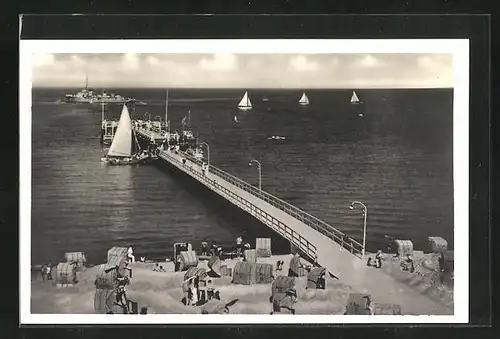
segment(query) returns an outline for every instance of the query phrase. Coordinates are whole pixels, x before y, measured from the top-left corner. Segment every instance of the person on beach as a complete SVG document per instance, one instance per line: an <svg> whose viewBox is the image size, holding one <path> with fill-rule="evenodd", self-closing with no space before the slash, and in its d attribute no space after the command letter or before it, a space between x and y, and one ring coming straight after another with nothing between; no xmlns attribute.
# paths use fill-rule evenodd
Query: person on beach
<svg viewBox="0 0 500 339"><path fill-rule="evenodd" d="M118 284L118 285L115 291L116 293L116 303L126 309L128 304L127 302L126 291L125 286L129 284L129 280L128 277L119 277L121 278L117 278Z"/></svg>
<svg viewBox="0 0 500 339"><path fill-rule="evenodd" d="M176 272L180 270L181 264L181 257L179 256L177 256L175 262L175 267L174 269Z"/></svg>
<svg viewBox="0 0 500 339"><path fill-rule="evenodd" d="M189 305L190 301L190 294L191 292L190 285L192 281L192 279L187 279L189 280L184 281L181 286L183 294L183 296L182 301L184 305Z"/></svg>
<svg viewBox="0 0 500 339"><path fill-rule="evenodd" d="M46 265L44 264L42 264L40 272L41 272L42 281L45 281L47 277L46 274Z"/></svg>
<svg viewBox="0 0 500 339"><path fill-rule="evenodd" d="M219 291L215 291L214 295L214 299L217 300L221 300L220 296L220 292Z"/></svg>
<svg viewBox="0 0 500 339"><path fill-rule="evenodd" d="M201 251L200 251L202 256L208 256L208 242L205 240L201 242Z"/></svg>
<svg viewBox="0 0 500 339"><path fill-rule="evenodd" d="M370 296L365 295L365 296L362 297L366 299L366 310L370 315L374 315L374 309L372 305L372 301Z"/></svg>
<svg viewBox="0 0 500 339"><path fill-rule="evenodd" d="M239 235L236 239L236 251L237 257L241 257L242 251L242 237L240 236Z"/></svg>
<svg viewBox="0 0 500 339"><path fill-rule="evenodd" d="M200 298L199 283L199 278L197 275L193 280L193 288L192 292L193 296L193 306L197 306Z"/></svg>
<svg viewBox="0 0 500 339"><path fill-rule="evenodd" d="M326 289L326 272L323 272L319 278L318 279L317 284L317 288L320 289Z"/></svg>
<svg viewBox="0 0 500 339"><path fill-rule="evenodd" d="M378 250L376 255L375 258L375 267L377 268L381 268L382 266L382 251L380 250Z"/></svg>
<svg viewBox="0 0 500 339"><path fill-rule="evenodd" d="M132 278L132 269L133 268L129 267L129 263L127 263L129 262L125 263L125 267L124 268L129 271L129 273L128 277L131 278ZM118 270L117 271L118 273Z"/></svg>
<svg viewBox="0 0 500 339"><path fill-rule="evenodd" d="M127 254L127 258L128 258L130 262L134 263L135 261L135 256L133 254L133 250L131 245L128 246Z"/></svg>
<svg viewBox="0 0 500 339"><path fill-rule="evenodd" d="M405 271L409 271L412 273L416 272L415 271L415 268L413 259L412 259L411 255L407 255L407 256L406 260L402 263L403 270Z"/></svg>
<svg viewBox="0 0 500 339"><path fill-rule="evenodd" d="M46 272L47 280L52 280L52 266L51 261L49 261L47 266L46 267Z"/></svg>
<svg viewBox="0 0 500 339"><path fill-rule="evenodd" d="M392 243L394 242L394 238L391 237L387 235L384 235L385 240L386 238L387 244L387 253L392 253Z"/></svg>
<svg viewBox="0 0 500 339"><path fill-rule="evenodd" d="M213 242L212 241L211 249L211 251L210 249L212 255L216 255L217 250L218 246Z"/></svg>
<svg viewBox="0 0 500 339"><path fill-rule="evenodd" d="M193 278L190 282L189 287L190 291L189 296L189 305L196 306L197 300L197 290L193 280L194 280Z"/></svg>
<svg viewBox="0 0 500 339"><path fill-rule="evenodd" d="M214 298L214 289L213 284L211 279L208 279L206 286L207 296L207 300L212 300L210 299Z"/></svg>
<svg viewBox="0 0 500 339"><path fill-rule="evenodd" d="M248 242L244 244L243 248L243 252L247 250L250 250L251 248L250 244Z"/></svg>
<svg viewBox="0 0 500 339"><path fill-rule="evenodd" d="M300 260L300 256L298 252L296 252L292 260L294 259L297 264L297 267L294 268L296 269L304 268ZM298 272L295 272L293 268L291 267L289 267L288 274L289 277L298 277Z"/></svg>
<svg viewBox="0 0 500 339"><path fill-rule="evenodd" d="M158 272L159 270L159 263L156 263L152 270L155 272Z"/></svg>

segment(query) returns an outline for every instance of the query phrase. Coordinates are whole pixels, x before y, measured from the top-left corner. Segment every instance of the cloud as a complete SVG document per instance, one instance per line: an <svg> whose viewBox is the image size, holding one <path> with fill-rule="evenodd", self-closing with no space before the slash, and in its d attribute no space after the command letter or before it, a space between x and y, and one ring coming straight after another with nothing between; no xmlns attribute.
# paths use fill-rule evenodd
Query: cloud
<svg viewBox="0 0 500 339"><path fill-rule="evenodd" d="M237 68L237 61L236 57L232 54L216 54L211 57L205 57L201 59L199 64L202 69L212 71L229 71L233 70Z"/></svg>
<svg viewBox="0 0 500 339"><path fill-rule="evenodd" d="M451 58L442 55L426 56L419 56L417 59L417 63L418 69L426 73L430 79L434 79L438 83L444 84L448 82L453 83L453 64Z"/></svg>
<svg viewBox="0 0 500 339"><path fill-rule="evenodd" d="M160 63L158 59L156 57L152 56L148 56L146 60L149 65L154 66L158 65Z"/></svg>
<svg viewBox="0 0 500 339"><path fill-rule="evenodd" d="M375 57L371 55L367 55L356 59L353 64L355 67L364 68L369 68L382 67L386 65L385 61L384 63L380 58Z"/></svg>
<svg viewBox="0 0 500 339"><path fill-rule="evenodd" d="M139 68L139 56L138 54L128 53L124 55L122 61L123 67L124 67L135 70Z"/></svg>
<svg viewBox="0 0 500 339"><path fill-rule="evenodd" d="M297 71L302 72L311 71L315 71L319 69L319 65L318 62L313 61L309 60L304 56L295 56L290 59L290 63L291 67Z"/></svg>
<svg viewBox="0 0 500 339"><path fill-rule="evenodd" d="M55 62L55 58L53 54L47 53L35 53L32 58L33 66L36 67L50 66L54 64Z"/></svg>
<svg viewBox="0 0 500 339"><path fill-rule="evenodd" d="M417 63L420 68L427 69L436 69L446 65L442 65L439 61L439 58L435 57L427 56L421 56L417 58Z"/></svg>
<svg viewBox="0 0 500 339"><path fill-rule="evenodd" d="M71 63L73 67L73 68L77 68L86 67L87 66L87 62L80 57L76 55L72 55L74 56L71 56Z"/></svg>
<svg viewBox="0 0 500 339"><path fill-rule="evenodd" d="M332 68L336 68L340 66L340 61L338 57L334 57L330 59L330 65Z"/></svg>
<svg viewBox="0 0 500 339"><path fill-rule="evenodd" d="M451 55L421 54L337 54L299 55L277 54L121 54L37 54L33 56L33 82L35 86L78 87L84 85L85 77L89 76L89 85L93 87L173 87L264 88L328 88L433 87L453 87L453 67Z"/></svg>

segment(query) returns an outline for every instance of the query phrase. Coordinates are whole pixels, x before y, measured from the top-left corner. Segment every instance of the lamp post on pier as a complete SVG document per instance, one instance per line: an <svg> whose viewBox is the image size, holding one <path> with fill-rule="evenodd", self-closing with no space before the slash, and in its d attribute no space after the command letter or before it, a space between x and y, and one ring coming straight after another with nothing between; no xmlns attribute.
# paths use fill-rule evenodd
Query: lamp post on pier
<svg viewBox="0 0 500 339"><path fill-rule="evenodd" d="M209 144L205 142L201 142L200 145L205 145L207 150L207 165L210 166L210 148Z"/></svg>
<svg viewBox="0 0 500 339"><path fill-rule="evenodd" d="M261 163L257 160L253 159L249 161L249 166L252 166L252 163L256 163L257 165L258 172L259 178L259 190L263 190L261 189L262 177L262 168Z"/></svg>
<svg viewBox="0 0 500 339"><path fill-rule="evenodd" d="M356 204L361 205L364 209L363 213L364 219L363 238L363 244L362 255L364 258L365 254L366 237L367 221L367 209L366 205L359 201L353 201L350 206L350 209L354 209L354 207Z"/></svg>

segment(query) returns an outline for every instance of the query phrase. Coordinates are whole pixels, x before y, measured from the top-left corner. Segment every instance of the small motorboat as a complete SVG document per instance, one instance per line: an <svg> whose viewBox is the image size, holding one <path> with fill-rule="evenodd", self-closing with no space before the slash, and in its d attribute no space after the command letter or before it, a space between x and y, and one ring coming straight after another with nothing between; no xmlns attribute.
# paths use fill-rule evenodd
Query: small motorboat
<svg viewBox="0 0 500 339"><path fill-rule="evenodd" d="M267 138L269 139L267 140L285 140L285 137L283 136L272 136Z"/></svg>

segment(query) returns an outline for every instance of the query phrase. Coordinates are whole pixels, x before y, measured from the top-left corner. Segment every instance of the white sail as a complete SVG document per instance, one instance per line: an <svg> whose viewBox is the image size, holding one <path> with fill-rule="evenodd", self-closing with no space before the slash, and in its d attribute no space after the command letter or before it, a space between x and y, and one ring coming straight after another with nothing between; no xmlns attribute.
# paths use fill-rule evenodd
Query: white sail
<svg viewBox="0 0 500 339"><path fill-rule="evenodd" d="M129 112L127 107L124 103L119 122L111 145L108 152L108 156L117 157L130 157L132 154L132 124Z"/></svg>
<svg viewBox="0 0 500 339"><path fill-rule="evenodd" d="M359 103L360 101L355 92L354 90L350 101L352 103Z"/></svg>
<svg viewBox="0 0 500 339"><path fill-rule="evenodd" d="M305 105L309 104L309 100L306 94L304 93L303 92L302 96L299 101L300 104Z"/></svg>
<svg viewBox="0 0 500 339"><path fill-rule="evenodd" d="M240 108L251 108L252 106L251 102L248 96L248 92L245 92L245 93L238 106Z"/></svg>

